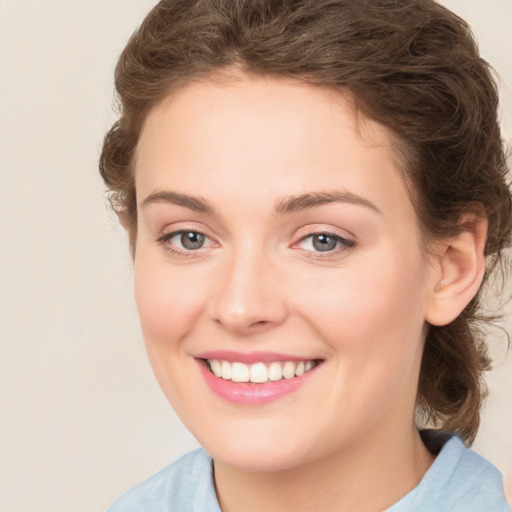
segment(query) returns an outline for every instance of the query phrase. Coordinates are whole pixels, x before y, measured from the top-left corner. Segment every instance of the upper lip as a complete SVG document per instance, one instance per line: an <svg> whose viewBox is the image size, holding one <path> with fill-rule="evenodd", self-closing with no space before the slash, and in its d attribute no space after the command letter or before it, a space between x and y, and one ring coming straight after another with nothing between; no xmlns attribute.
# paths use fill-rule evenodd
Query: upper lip
<svg viewBox="0 0 512 512"><path fill-rule="evenodd" d="M194 356L198 359L221 360L232 362L241 362L247 364L251 364L259 362L290 361L303 361L316 360L321 359L316 357L308 357L272 352L255 351L249 352L243 352L220 350L213 350L200 353Z"/></svg>

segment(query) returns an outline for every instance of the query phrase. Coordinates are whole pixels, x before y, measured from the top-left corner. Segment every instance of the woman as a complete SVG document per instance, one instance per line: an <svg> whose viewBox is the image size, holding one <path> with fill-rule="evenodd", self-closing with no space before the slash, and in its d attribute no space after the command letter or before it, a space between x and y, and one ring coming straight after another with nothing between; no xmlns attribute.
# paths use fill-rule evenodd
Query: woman
<svg viewBox="0 0 512 512"><path fill-rule="evenodd" d="M150 362L167 399L202 446L126 494L110 510L343 511L507 511L500 474L492 465L467 448L476 435L484 390L481 374L490 366L479 329L481 285L500 262L511 239L511 199L497 116L497 89L465 22L432 0L197 0L163 0L152 10L126 47L115 71L122 116L105 138L100 167L120 220L129 233L135 268L135 294Z"/></svg>

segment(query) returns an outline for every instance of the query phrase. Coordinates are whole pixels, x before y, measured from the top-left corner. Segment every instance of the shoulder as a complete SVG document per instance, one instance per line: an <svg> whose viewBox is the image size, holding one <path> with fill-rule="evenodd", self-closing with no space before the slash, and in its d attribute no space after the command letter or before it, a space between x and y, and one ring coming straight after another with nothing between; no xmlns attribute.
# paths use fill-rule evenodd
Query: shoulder
<svg viewBox="0 0 512 512"><path fill-rule="evenodd" d="M508 512L503 489L502 475L491 463L472 450L465 447L461 439L456 436L452 436L445 443L435 461L418 486L395 505L388 512L400 512L408 510L415 510L423 512L439 512L443 511L458 512Z"/></svg>
<svg viewBox="0 0 512 512"><path fill-rule="evenodd" d="M448 503L453 503L453 510L468 512L476 511L497 512L508 512L508 507L505 500L502 475L494 465L471 449L466 449L459 437L453 437L447 447L447 457L453 464L457 464L450 473L440 470L440 476L446 475L449 479L442 488L442 495Z"/></svg>
<svg viewBox="0 0 512 512"><path fill-rule="evenodd" d="M133 488L123 495L109 508L107 512L141 512L151 510L151 512L184 512L196 510L207 512L220 512L213 485L212 460L206 452L200 448L183 456L148 479Z"/></svg>

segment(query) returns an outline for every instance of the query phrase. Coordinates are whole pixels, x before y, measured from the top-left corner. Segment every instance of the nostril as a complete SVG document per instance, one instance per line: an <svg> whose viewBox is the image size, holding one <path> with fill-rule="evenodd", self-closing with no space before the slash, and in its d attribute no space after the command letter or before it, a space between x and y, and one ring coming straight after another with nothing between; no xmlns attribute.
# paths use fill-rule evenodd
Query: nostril
<svg viewBox="0 0 512 512"><path fill-rule="evenodd" d="M265 320L262 320L254 322L250 325L250 327L255 326L261 325L265 325L269 323L270 322Z"/></svg>

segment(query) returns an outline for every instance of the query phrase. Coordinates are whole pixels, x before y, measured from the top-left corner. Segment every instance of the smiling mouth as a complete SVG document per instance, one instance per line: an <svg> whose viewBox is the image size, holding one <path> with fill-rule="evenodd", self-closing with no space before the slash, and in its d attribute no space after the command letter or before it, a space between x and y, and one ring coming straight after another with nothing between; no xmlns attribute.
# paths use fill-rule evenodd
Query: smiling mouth
<svg viewBox="0 0 512 512"><path fill-rule="evenodd" d="M269 382L276 382L282 380L290 380L301 376L310 371L320 364L322 360L284 361L280 362L276 361L268 363L262 362L257 362L253 364L248 364L215 359L204 359L206 365L213 375L224 380L239 383L262 384Z"/></svg>

